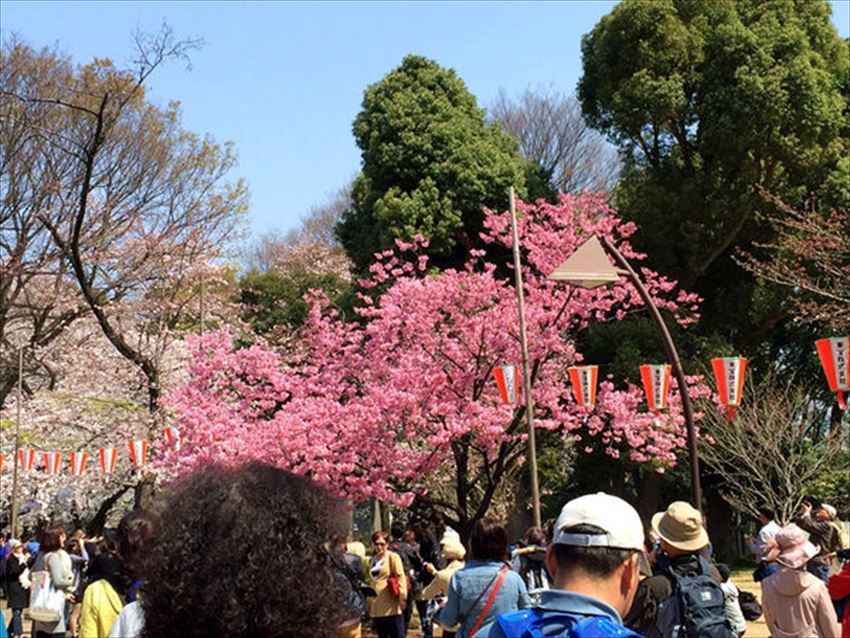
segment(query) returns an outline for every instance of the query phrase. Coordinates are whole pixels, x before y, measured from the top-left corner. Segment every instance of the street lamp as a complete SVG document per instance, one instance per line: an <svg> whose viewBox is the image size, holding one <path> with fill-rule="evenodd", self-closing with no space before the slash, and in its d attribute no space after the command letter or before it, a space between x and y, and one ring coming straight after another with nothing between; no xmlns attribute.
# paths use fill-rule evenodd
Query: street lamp
<svg viewBox="0 0 850 638"><path fill-rule="evenodd" d="M682 407L686 424L691 483L691 498L695 507L701 510L701 496L698 455L692 409L683 370L675 345L659 311L641 280L624 257L610 242L606 237L592 236L582 245L547 278L552 280L565 281L583 288L590 289L617 281L622 276L627 276L637 290L648 309L659 330L664 347L676 378L682 402ZM607 257L609 253L621 268L615 268Z"/></svg>

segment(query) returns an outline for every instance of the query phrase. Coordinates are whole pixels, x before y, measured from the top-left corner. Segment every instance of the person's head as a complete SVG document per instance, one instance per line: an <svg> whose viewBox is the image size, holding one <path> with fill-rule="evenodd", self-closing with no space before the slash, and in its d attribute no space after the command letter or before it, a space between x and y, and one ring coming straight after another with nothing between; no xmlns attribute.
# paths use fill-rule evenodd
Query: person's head
<svg viewBox="0 0 850 638"><path fill-rule="evenodd" d="M447 561L452 561L456 560L461 561L465 560L466 550L459 540L452 537L448 537L441 542L442 554Z"/></svg>
<svg viewBox="0 0 850 638"><path fill-rule="evenodd" d="M727 582L731 576L731 569L729 565L724 563L716 563L716 568L721 578L721 582Z"/></svg>
<svg viewBox="0 0 850 638"><path fill-rule="evenodd" d="M114 529L107 529L109 530L104 530L100 538L95 545L95 555L99 555L105 553L113 553L117 551L117 535Z"/></svg>
<svg viewBox="0 0 850 638"><path fill-rule="evenodd" d="M74 539L81 541L81 542L85 540L86 536L85 532L82 528L77 528L70 537Z"/></svg>
<svg viewBox="0 0 850 638"><path fill-rule="evenodd" d="M790 524L781 528L769 542L766 558L769 562L776 562L786 567L794 569L804 569L809 561L818 554L820 548L809 541L809 534L795 524Z"/></svg>
<svg viewBox="0 0 850 638"><path fill-rule="evenodd" d="M72 538L65 541L64 548L68 554L81 555L81 546L79 541Z"/></svg>
<svg viewBox="0 0 850 638"><path fill-rule="evenodd" d="M639 562L642 558L644 531L638 514L631 505L619 498L601 492L572 499L563 508L554 526L553 537L547 551L547 564L556 588L590 595L607 603L623 616L631 606L639 581Z"/></svg>
<svg viewBox="0 0 850 638"><path fill-rule="evenodd" d="M410 523L406 528L404 535L404 540L411 544L417 544L421 542L422 536L422 529L420 525L415 523Z"/></svg>
<svg viewBox="0 0 850 638"><path fill-rule="evenodd" d="M656 513L652 519L652 527L661 539L661 548L671 557L695 553L709 544L709 537L703 525L701 513L688 503L683 501L675 501L663 512Z"/></svg>
<svg viewBox="0 0 850 638"><path fill-rule="evenodd" d="M522 541L523 545L528 546L541 546L545 544L546 537L543 530L538 527L529 527L523 536Z"/></svg>
<svg viewBox="0 0 850 638"><path fill-rule="evenodd" d="M337 534L334 538L332 545L332 549L336 554L342 554L347 552L348 542L348 538L347 534Z"/></svg>
<svg viewBox="0 0 850 638"><path fill-rule="evenodd" d="M43 531L40 544L40 551L45 553L55 551L62 549L66 538L64 528L57 526L50 526Z"/></svg>
<svg viewBox="0 0 850 638"><path fill-rule="evenodd" d="M765 525L775 519L775 512L773 508L767 505L763 505L758 508L758 517L760 524Z"/></svg>
<svg viewBox="0 0 850 638"><path fill-rule="evenodd" d="M276 638L295 635L308 626L312 637L331 638L345 615L344 591L332 571L325 546L345 530L341 505L309 480L267 465L255 463L230 469L212 463L173 483L163 493L158 504L159 531L152 542L141 576L143 583L140 599L145 619L143 634L146 638L174 638L188 636L258 636Z"/></svg>
<svg viewBox="0 0 850 638"><path fill-rule="evenodd" d="M389 535L383 531L375 531L371 538L373 547L374 555L380 557L384 555L387 549L389 542Z"/></svg>
<svg viewBox="0 0 850 638"><path fill-rule="evenodd" d="M400 541L404 539L406 528L406 524L399 520L397 520L392 523L390 530L391 536L393 540Z"/></svg>
<svg viewBox="0 0 850 638"><path fill-rule="evenodd" d="M134 575L140 572L144 562L148 557L149 546L157 532L158 523L153 514L141 509L134 509L127 513L120 521L117 530L117 549L122 565L129 574Z"/></svg>
<svg viewBox="0 0 850 638"><path fill-rule="evenodd" d="M488 517L476 522L473 527L470 539L470 552L471 558L481 561L502 561L506 558L508 544L506 530L496 519Z"/></svg>
<svg viewBox="0 0 850 638"><path fill-rule="evenodd" d="M9 551L12 553L22 554L25 548L23 544L19 540L15 539L9 539L8 542Z"/></svg>
<svg viewBox="0 0 850 638"><path fill-rule="evenodd" d="M822 522L834 520L837 515L837 510L832 506L824 503L819 507L815 513L815 516L817 520Z"/></svg>

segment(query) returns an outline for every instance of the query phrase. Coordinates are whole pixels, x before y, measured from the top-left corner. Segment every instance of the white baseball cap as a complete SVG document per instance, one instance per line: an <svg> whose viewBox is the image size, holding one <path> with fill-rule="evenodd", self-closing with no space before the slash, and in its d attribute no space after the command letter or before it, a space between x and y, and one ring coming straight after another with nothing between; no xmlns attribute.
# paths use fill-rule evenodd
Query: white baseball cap
<svg viewBox="0 0 850 638"><path fill-rule="evenodd" d="M642 523L636 510L629 503L618 497L600 492L579 497L568 502L562 509L554 525L552 544L558 544L585 547L607 547L620 549L644 551L644 532ZM571 533L564 531L579 525L590 525L603 529L604 533L593 534L581 533Z"/></svg>

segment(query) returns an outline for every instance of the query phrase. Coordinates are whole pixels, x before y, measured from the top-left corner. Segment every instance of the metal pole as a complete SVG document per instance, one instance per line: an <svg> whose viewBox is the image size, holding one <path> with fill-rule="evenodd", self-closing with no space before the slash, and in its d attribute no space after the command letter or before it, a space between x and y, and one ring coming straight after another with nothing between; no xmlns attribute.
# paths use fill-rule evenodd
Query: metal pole
<svg viewBox="0 0 850 638"><path fill-rule="evenodd" d="M519 313L519 320L526 415L528 435L528 451L530 466L534 524L538 528L542 527L541 512L537 466L534 424L533 401L531 389L532 385L528 357L528 350L525 320L524 294L521 267L519 243L516 219L514 188L510 187L509 192L514 266Z"/></svg>
<svg viewBox="0 0 850 638"><path fill-rule="evenodd" d="M11 505L11 531L13 538L20 538L18 531L18 461L20 445L20 438L19 438L21 418L22 390L23 366L23 351L24 347L22 344L19 348L17 397L15 433L15 446L13 458L13 479Z"/></svg>
<svg viewBox="0 0 850 638"><path fill-rule="evenodd" d="M619 251L603 236L598 237L605 248L628 274L650 312L652 317L660 331L662 340L676 378L682 402L682 406L687 432L688 451L690 470L692 505L701 512L701 492L698 453L691 402L688 394L686 381L677 350L660 313L637 274Z"/></svg>

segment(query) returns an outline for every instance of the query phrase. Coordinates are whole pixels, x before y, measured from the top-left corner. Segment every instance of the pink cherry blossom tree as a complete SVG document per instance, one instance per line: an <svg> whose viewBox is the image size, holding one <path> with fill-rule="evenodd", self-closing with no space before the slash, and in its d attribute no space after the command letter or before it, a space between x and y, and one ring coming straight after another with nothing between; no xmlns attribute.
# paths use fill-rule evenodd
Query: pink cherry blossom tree
<svg viewBox="0 0 850 638"><path fill-rule="evenodd" d="M164 399L185 429L185 444L177 462L167 461L175 472L186 472L210 460L233 464L258 458L311 476L314 480L354 499L374 497L419 511L438 510L463 534L487 511L502 484L520 468L526 452L523 401L515 409L501 404L493 378L494 366L520 362L516 297L509 281L510 265L496 263L483 251L473 251L464 269L432 272L420 250L428 245L422 237L410 244L397 241L397 249L377 254L368 280L360 282L368 294L361 294L360 322L343 323L321 295L316 295L296 353L286 358L260 345L238 351L225 331L191 339L190 381ZM626 455L632 462L651 463L660 471L673 465L686 439L676 391L672 392L670 412L657 417L646 410L642 388L605 379L600 384L596 407L588 414L573 400L566 368L585 359L575 346L575 336L592 322L616 320L641 309L640 296L624 278L610 287L585 290L545 279L589 234L604 234L633 263L646 259L629 244L636 225L622 221L600 195L562 195L559 204L520 204L519 234L523 253L530 355L537 427L561 432L568 444L601 445L610 456ZM699 299L645 267L642 274L655 301L683 323L693 320ZM487 211L482 237L496 254L511 246L509 214Z"/></svg>

